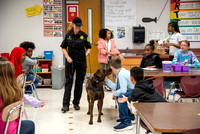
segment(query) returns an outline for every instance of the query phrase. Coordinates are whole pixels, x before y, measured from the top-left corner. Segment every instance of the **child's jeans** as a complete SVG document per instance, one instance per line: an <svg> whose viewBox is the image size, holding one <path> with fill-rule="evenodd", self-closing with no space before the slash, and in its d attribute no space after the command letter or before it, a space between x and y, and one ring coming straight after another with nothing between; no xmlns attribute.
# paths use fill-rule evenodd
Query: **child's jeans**
<svg viewBox="0 0 200 134"><path fill-rule="evenodd" d="M120 104L117 100L118 104L119 111L119 115L120 121L121 119L123 123L127 125L130 125L131 123L131 121L130 116L134 114L131 114L130 110L129 110L127 102L121 103ZM123 95L127 97L131 96L132 92L133 91L129 91L123 94ZM122 98L122 94L120 94L117 98L118 100L118 98Z"/></svg>
<svg viewBox="0 0 200 134"><path fill-rule="evenodd" d="M26 80L27 81L33 80L33 74L28 74L27 72L26 77L27 77ZM25 92L30 93L32 93L31 87L30 85L26 86L25 91ZM36 78L34 82L35 86L35 88L38 84L40 80L36 75ZM35 90L34 88L33 90Z"/></svg>

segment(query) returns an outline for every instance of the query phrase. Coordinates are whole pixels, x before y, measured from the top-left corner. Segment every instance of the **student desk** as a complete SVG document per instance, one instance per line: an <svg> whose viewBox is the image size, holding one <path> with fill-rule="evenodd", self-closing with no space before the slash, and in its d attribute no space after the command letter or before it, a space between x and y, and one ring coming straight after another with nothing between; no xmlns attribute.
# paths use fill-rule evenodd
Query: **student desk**
<svg viewBox="0 0 200 134"><path fill-rule="evenodd" d="M153 77L157 76L170 77L179 77L193 75L200 75L200 68L190 68L188 72L177 72L173 71L169 72L164 72L162 68L158 68L157 70L144 70L144 77Z"/></svg>
<svg viewBox="0 0 200 134"><path fill-rule="evenodd" d="M199 75L200 77L200 68L190 68L188 72L177 72L173 71L169 72L164 72L162 68L160 68L157 70L152 71L154 70L144 70L144 77L146 78L153 77L157 77L161 76L159 77L164 77L165 81L171 81L175 79L173 78L178 79L179 82L180 80L180 78L184 76Z"/></svg>
<svg viewBox="0 0 200 134"><path fill-rule="evenodd" d="M137 119L136 130L136 134L139 134L139 130L140 124L139 122L141 117L143 121L148 127L152 132L154 134L160 134L163 132L174 133L172 132L180 133L186 130L190 129L199 128L200 126L200 103L134 103L133 105L137 111Z"/></svg>

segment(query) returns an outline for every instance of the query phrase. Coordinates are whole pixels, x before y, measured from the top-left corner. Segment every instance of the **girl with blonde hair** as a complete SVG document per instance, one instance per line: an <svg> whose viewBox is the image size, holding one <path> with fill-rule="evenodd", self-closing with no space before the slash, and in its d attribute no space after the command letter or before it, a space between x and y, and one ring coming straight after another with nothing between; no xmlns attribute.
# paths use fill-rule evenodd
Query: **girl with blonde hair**
<svg viewBox="0 0 200 134"><path fill-rule="evenodd" d="M23 92L20 88L16 80L15 75L15 70L14 66L11 62L7 61L0 61L0 118L4 107L5 107L15 102L22 100L23 96ZM21 122L20 134L34 134L35 132L35 127L33 121L26 120ZM9 125L7 132L7 134L16 134L18 127L19 122L19 118L14 121L10 122ZM5 129L6 122L3 122L1 118L0 119L0 133L3 133L4 127Z"/></svg>

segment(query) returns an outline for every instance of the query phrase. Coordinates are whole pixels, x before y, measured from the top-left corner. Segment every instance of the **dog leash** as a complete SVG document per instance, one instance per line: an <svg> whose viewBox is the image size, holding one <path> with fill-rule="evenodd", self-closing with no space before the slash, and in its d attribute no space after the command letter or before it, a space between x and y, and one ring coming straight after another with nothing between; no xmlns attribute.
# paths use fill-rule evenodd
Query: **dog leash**
<svg viewBox="0 0 200 134"><path fill-rule="evenodd" d="M91 66L90 57L90 53L88 58L89 62L90 72L90 79L91 77Z"/></svg>

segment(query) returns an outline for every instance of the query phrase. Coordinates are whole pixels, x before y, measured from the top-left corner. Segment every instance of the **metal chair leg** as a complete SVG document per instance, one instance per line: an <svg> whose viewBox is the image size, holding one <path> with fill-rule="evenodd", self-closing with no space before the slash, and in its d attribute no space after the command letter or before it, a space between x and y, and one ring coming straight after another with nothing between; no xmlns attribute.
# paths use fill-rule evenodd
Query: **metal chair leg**
<svg viewBox="0 0 200 134"><path fill-rule="evenodd" d="M34 89L36 90L34 90L36 95L36 97L39 101L40 99L38 97L38 96L35 85L33 82Z"/></svg>
<svg viewBox="0 0 200 134"><path fill-rule="evenodd" d="M175 83L176 82L172 82L170 85L170 89L166 99L169 100L169 96L171 92L173 87L174 87Z"/></svg>
<svg viewBox="0 0 200 134"><path fill-rule="evenodd" d="M174 94L173 97L173 101L172 101L174 104L175 100L175 95L177 94Z"/></svg>
<svg viewBox="0 0 200 134"><path fill-rule="evenodd" d="M115 107L117 110L117 101L115 97Z"/></svg>
<svg viewBox="0 0 200 134"><path fill-rule="evenodd" d="M31 86L32 93L34 98L35 98L35 95L33 89L33 85L31 83L30 87Z"/></svg>
<svg viewBox="0 0 200 134"><path fill-rule="evenodd" d="M24 106L24 112L26 120L28 120L27 112L26 111Z"/></svg>
<svg viewBox="0 0 200 134"><path fill-rule="evenodd" d="M182 102L182 98L181 97L178 99L178 103Z"/></svg>

